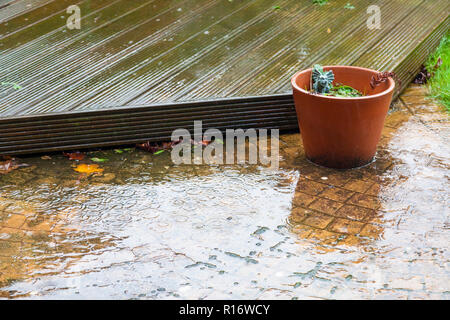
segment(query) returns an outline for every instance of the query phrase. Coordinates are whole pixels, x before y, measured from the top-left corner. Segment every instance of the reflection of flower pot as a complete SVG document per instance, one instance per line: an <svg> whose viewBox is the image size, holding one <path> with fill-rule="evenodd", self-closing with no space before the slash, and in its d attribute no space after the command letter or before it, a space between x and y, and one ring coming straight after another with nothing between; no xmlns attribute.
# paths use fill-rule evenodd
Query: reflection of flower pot
<svg viewBox="0 0 450 320"><path fill-rule="evenodd" d="M333 70L335 77L335 83L341 83L352 87L367 95L362 97L352 98L343 98L326 96L308 93L305 88L309 89L310 85L311 69L302 71L294 75L291 81L292 82L295 106L304 147L307 158L315 163L328 167L341 169L359 167L371 162L375 154L377 145L380 138L385 118L391 102L395 83L391 78L373 89L370 85L371 78L378 72L370 69L347 66L327 66L323 70Z"/></svg>

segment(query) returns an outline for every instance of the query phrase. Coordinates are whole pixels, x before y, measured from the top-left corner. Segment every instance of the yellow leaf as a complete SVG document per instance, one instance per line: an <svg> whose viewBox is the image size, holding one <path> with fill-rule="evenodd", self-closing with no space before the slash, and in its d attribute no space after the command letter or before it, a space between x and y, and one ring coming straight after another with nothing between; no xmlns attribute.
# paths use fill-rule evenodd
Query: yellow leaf
<svg viewBox="0 0 450 320"><path fill-rule="evenodd" d="M331 29L329 27L327 30L327 33L331 33Z"/></svg>
<svg viewBox="0 0 450 320"><path fill-rule="evenodd" d="M101 168L96 164L79 164L74 170L81 173L89 173L87 174L103 172L105 170Z"/></svg>

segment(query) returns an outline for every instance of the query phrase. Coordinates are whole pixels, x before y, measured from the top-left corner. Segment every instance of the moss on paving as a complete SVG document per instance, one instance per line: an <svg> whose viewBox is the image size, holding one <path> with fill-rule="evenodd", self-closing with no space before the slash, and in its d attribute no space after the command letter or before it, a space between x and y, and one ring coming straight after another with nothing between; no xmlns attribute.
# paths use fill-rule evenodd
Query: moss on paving
<svg viewBox="0 0 450 320"><path fill-rule="evenodd" d="M322 6L328 3L330 1L328 0L312 0L313 4L316 4Z"/></svg>

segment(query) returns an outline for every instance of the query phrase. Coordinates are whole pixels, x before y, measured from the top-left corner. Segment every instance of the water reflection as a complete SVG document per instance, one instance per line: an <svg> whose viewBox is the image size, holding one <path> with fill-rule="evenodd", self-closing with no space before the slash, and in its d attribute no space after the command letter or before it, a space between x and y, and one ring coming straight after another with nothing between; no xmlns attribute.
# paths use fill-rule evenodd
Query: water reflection
<svg viewBox="0 0 450 320"><path fill-rule="evenodd" d="M388 117L377 161L362 169L339 171L318 167L306 161L298 134L283 135L280 142L281 152L280 170L275 171L259 166L174 166L168 154L153 155L137 150L123 152L101 151L90 153L88 157L106 158L101 174L84 175L73 171L75 164L61 155L52 155L50 159L33 158L23 159L32 166L0 176L0 295L7 298L186 298L190 299L237 298L448 298L448 254L445 246L448 241L448 160L450 152L442 143L447 130L441 122L429 122L425 113L413 115L402 105Z"/></svg>

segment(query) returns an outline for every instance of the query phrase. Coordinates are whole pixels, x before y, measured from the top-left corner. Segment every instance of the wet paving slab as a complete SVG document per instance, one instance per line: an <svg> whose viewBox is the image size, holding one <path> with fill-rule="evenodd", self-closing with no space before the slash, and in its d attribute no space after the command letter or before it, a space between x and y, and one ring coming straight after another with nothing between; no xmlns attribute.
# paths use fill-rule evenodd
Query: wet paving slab
<svg viewBox="0 0 450 320"><path fill-rule="evenodd" d="M363 168L340 171L320 167L306 161L299 134L280 135L280 166L276 171L261 165L173 165L168 152L153 154L137 149L102 150L89 152L83 160L75 161L58 154L20 159L30 165L0 176L0 298L14 298L197 299L384 299L448 299L450 291L448 246L449 240L449 117L440 106L427 99L425 88L411 86L393 106L387 118L375 162ZM96 164L91 158L106 159Z"/></svg>

